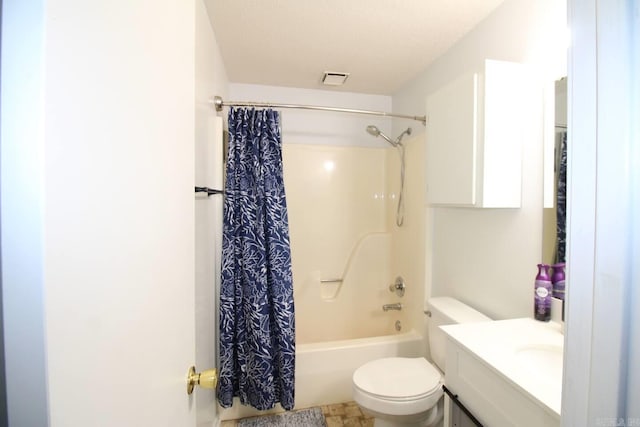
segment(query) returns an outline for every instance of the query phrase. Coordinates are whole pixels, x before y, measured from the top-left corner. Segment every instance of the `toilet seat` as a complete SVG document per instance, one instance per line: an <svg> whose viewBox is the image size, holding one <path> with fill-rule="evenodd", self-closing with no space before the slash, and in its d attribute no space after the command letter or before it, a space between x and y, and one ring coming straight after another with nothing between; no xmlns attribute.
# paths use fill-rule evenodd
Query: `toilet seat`
<svg viewBox="0 0 640 427"><path fill-rule="evenodd" d="M354 397L357 403L370 408L376 408L381 412L393 415L407 415L425 411L435 406L442 395L442 377L439 371L424 358L412 358L393 357L375 360L367 363L356 370L353 375Z"/></svg>

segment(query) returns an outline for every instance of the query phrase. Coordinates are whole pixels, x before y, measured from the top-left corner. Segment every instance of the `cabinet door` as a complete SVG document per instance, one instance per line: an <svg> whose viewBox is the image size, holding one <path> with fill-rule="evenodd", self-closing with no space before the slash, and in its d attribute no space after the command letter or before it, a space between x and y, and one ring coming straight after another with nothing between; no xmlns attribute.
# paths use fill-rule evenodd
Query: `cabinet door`
<svg viewBox="0 0 640 427"><path fill-rule="evenodd" d="M477 128L478 82L478 73L471 73L459 78L430 95L427 100L427 141L426 158L427 200L429 204L439 205L473 206L476 202Z"/></svg>
<svg viewBox="0 0 640 427"><path fill-rule="evenodd" d="M464 75L431 94L427 99L427 202L432 205L498 208L517 208L521 206L523 122L531 119L527 105L531 103L524 68L521 64L487 60L481 71Z"/></svg>
<svg viewBox="0 0 640 427"><path fill-rule="evenodd" d="M481 134L478 138L478 152L482 154L477 167L479 183L477 199L479 200L478 207L495 208L517 208L521 207L522 183L522 148L526 121L535 120L529 111L532 104L529 94L531 86L525 77L525 68L522 64L500 61L487 60L481 80L481 120L478 129Z"/></svg>

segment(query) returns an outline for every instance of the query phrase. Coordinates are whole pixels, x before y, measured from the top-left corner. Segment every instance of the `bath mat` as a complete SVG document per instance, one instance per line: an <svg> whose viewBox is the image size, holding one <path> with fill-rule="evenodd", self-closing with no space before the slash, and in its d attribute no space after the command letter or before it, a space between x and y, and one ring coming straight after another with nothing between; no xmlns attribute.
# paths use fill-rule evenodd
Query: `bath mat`
<svg viewBox="0 0 640 427"><path fill-rule="evenodd" d="M287 412L278 414L241 419L238 423L238 427L320 427L326 427L326 422L323 414L321 408L317 407L315 408L305 409L293 412Z"/></svg>

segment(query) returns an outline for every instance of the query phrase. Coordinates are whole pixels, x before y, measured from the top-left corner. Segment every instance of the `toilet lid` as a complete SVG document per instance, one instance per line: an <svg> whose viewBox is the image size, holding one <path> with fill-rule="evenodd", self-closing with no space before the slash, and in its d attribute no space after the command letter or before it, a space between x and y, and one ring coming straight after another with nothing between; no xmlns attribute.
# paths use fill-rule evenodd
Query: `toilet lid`
<svg viewBox="0 0 640 427"><path fill-rule="evenodd" d="M432 393L440 387L441 376L438 370L433 367L425 358L409 358L393 357L374 360L363 365L354 372L353 379L354 385L365 392L387 398L398 399L404 399L421 397Z"/></svg>

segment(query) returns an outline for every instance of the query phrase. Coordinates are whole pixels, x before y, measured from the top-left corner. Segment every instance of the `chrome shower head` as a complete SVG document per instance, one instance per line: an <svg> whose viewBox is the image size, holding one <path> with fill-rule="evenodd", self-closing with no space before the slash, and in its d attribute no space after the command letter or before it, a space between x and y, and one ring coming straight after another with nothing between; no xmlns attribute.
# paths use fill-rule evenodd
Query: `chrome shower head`
<svg viewBox="0 0 640 427"><path fill-rule="evenodd" d="M374 125L367 125L366 131L370 134L376 137L380 136L384 139L390 144L394 147L402 146L401 141L405 134L407 135L411 135L413 129L408 128L403 132L394 140L392 140Z"/></svg>
<svg viewBox="0 0 640 427"><path fill-rule="evenodd" d="M394 141L392 140L375 126L376 125L368 125L366 129L367 132L372 135L376 137L380 136L384 139L390 144L395 147L398 145L399 141Z"/></svg>
<svg viewBox="0 0 640 427"><path fill-rule="evenodd" d="M380 131L375 125L368 125L366 129L367 132L372 135L376 137L380 135L381 132Z"/></svg>

